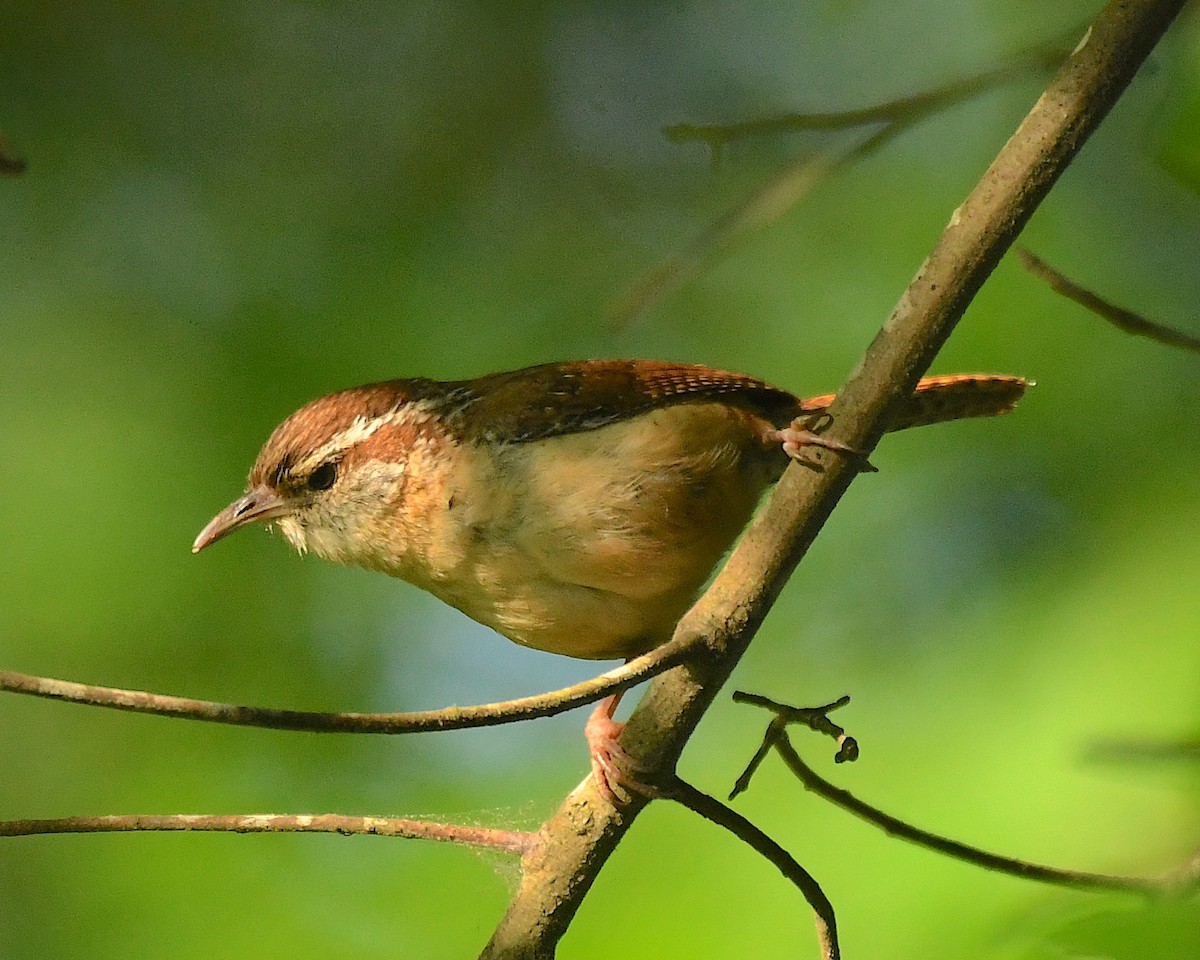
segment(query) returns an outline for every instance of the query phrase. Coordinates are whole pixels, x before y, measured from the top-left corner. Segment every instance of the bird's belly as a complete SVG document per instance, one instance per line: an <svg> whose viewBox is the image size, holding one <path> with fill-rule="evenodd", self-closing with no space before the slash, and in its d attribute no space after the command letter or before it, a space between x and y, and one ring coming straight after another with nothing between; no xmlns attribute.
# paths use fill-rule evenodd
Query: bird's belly
<svg viewBox="0 0 1200 960"><path fill-rule="evenodd" d="M611 541L604 545L603 564L591 553L586 560L576 556L578 540L557 549L546 545L534 553L515 544L490 541L484 550L469 550L453 576L426 581L419 584L472 618L524 646L584 659L624 658L645 652L669 638L674 626L695 597L720 553L698 563L693 549L680 556L666 543L657 544L655 572L641 580L630 575L655 545L640 538L633 544L626 544L627 565L618 561L619 544ZM607 586L580 581L611 581Z"/></svg>
<svg viewBox="0 0 1200 960"><path fill-rule="evenodd" d="M487 478L483 488L462 482L455 491L457 533L439 540L458 544L453 556L444 557L443 574L421 584L470 616L523 645L570 656L594 659L635 655L664 642L748 520L764 490L781 467L762 446L757 426L722 405L689 405L656 411L635 421L508 448L487 471L471 470L470 478Z"/></svg>
<svg viewBox="0 0 1200 960"><path fill-rule="evenodd" d="M613 659L631 657L653 648L669 638L675 623L686 609L691 598L691 591L667 604L648 605L614 593L550 580L518 582L498 600L481 609L475 617L521 645L581 659Z"/></svg>

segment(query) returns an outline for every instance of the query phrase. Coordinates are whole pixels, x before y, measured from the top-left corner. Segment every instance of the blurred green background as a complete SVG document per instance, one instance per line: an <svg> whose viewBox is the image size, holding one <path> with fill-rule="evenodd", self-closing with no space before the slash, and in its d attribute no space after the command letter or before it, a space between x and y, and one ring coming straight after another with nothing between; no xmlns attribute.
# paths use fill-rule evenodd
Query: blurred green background
<svg viewBox="0 0 1200 960"><path fill-rule="evenodd" d="M377 575L300 559L258 531L194 558L187 548L204 522L233 497L269 429L302 402L333 389L388 376L462 377L570 356L652 356L745 370L802 393L833 390L857 359L958 203L1032 102L1045 78L1035 72L937 116L835 179L633 325L615 329L607 311L642 273L676 252L793 157L862 135L795 135L735 144L716 165L702 147L669 144L663 125L866 106L968 75L1085 21L1099 4L1026 0L616 3L284 2L38 4L8 0L0 43L0 130L30 163L25 176L0 181L0 668L241 703L333 710L408 710L533 693L592 675L596 666L518 649L419 592ZM1019 857L1083 869L1154 875L1200 846L1200 762L1102 753L1106 742L1183 742L1200 736L1200 365L1195 357L1121 334L1053 295L1009 259L996 271L934 369L1020 372L1040 383L1014 416L903 434L886 440L786 590L732 684L797 704L854 695L839 717L864 746L859 764L834 770L827 742L797 741L820 769L858 794L917 824ZM0 959L136 957L455 958L475 955L501 913L517 875L505 860L418 842L310 836L131 835L27 838L0 842ZM12 697L0 698L0 817L142 812L342 812L434 817L513 827L536 825L585 773L581 713L495 730L403 738L323 737L186 723ZM821 880L837 908L847 957L1184 958L1200 956L1200 908L1056 891L966 867L900 844L809 797L771 761L737 806L781 841ZM1181 22L1028 228L1025 243L1089 287L1196 334L1200 251L1200 23ZM602 875L561 948L563 957L814 957L810 911L773 869L716 829L667 804L652 806ZM681 770L701 788L723 795L757 744L765 717L722 696L688 749Z"/></svg>

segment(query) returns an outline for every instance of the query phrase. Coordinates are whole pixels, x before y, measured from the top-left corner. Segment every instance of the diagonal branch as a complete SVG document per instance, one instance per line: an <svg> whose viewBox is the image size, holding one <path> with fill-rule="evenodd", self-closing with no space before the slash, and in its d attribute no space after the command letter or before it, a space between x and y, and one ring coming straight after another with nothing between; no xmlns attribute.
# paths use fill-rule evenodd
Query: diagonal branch
<svg viewBox="0 0 1200 960"><path fill-rule="evenodd" d="M695 636L679 635L670 642L597 677L555 691L498 703L401 713L328 713L245 706L39 677L11 671L0 671L0 692L17 693L100 707L179 718L237 725L323 733L356 733L397 734L453 730L495 725L554 715L628 689L682 662L696 644Z"/></svg>
<svg viewBox="0 0 1200 960"><path fill-rule="evenodd" d="M1088 289L1073 281L1025 248L1017 248L1016 253L1022 265L1045 282L1054 291L1108 321L1121 330L1132 335L1143 336L1163 344L1200 353L1200 337L1190 335L1150 320L1142 315L1104 299Z"/></svg>
<svg viewBox="0 0 1200 960"><path fill-rule="evenodd" d="M1184 0L1111 0L960 208L834 402L830 437L869 454L882 434L890 408L910 392L1012 241L1127 85L1184 4ZM681 622L678 632L707 636L709 650L656 679L629 721L621 745L664 783L700 719L742 655L780 590L856 474L856 465L823 450L815 454L824 469L815 472L793 463L706 593ZM526 859L523 882L482 956L488 960L548 960L598 873L646 801L636 801L619 812L602 800L589 780L575 790L544 828L548 843Z"/></svg>

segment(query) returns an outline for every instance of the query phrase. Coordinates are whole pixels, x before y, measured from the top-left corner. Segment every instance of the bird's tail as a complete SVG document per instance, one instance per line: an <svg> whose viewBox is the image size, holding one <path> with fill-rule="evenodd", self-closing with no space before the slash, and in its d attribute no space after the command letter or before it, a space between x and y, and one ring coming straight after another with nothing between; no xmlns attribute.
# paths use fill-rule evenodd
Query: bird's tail
<svg viewBox="0 0 1200 960"><path fill-rule="evenodd" d="M919 381L913 394L897 411L888 427L890 431L966 418L1001 415L1010 412L1032 382L1019 377L981 374L963 374L923 378ZM834 399L833 394L801 400L801 415L819 413L826 409Z"/></svg>

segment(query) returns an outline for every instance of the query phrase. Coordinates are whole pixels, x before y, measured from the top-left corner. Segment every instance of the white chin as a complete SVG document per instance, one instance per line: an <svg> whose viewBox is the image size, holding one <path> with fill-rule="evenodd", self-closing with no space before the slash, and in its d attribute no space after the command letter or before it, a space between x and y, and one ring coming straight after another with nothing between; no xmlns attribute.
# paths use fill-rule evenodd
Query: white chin
<svg viewBox="0 0 1200 960"><path fill-rule="evenodd" d="M306 553L309 547L307 536L305 528L295 517L289 516L279 517L276 522L280 531L291 546L300 554Z"/></svg>

